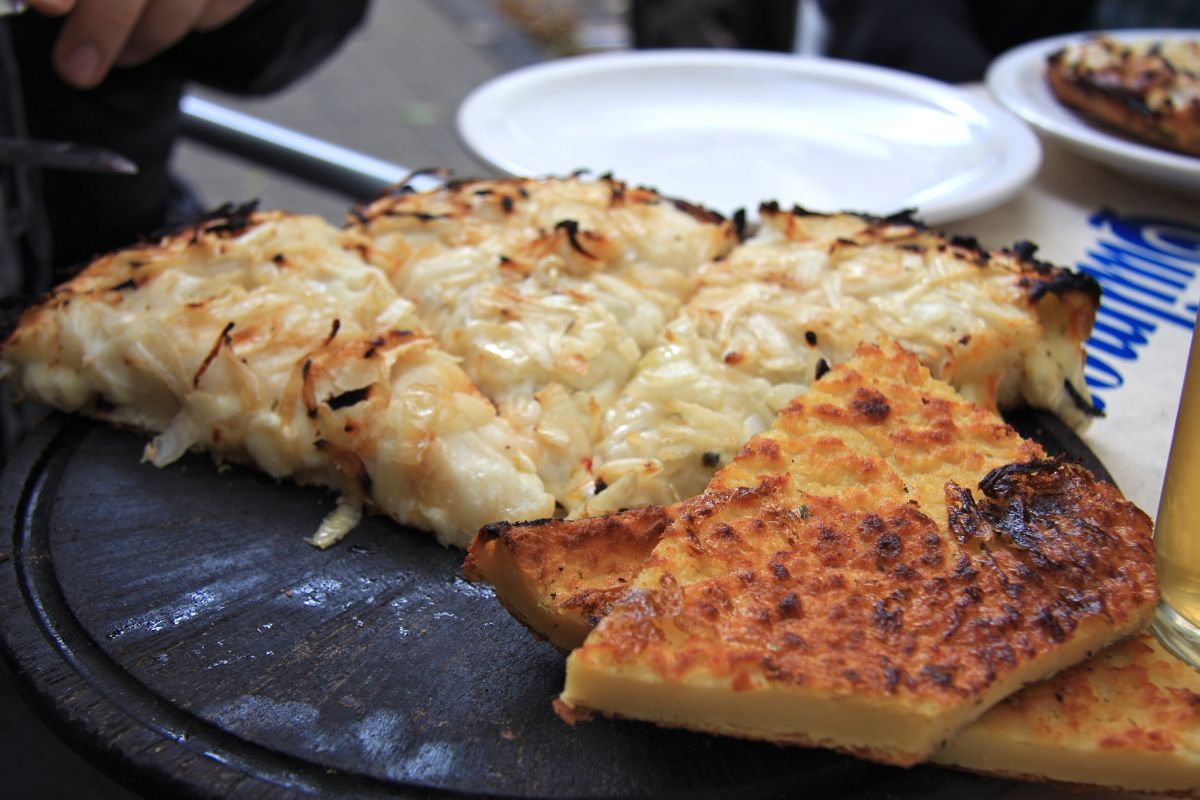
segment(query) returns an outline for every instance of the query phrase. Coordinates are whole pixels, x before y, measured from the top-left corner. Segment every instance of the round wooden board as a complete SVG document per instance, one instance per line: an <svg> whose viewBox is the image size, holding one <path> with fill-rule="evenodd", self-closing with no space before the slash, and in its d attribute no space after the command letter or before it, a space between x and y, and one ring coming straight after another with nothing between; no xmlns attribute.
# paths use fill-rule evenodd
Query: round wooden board
<svg viewBox="0 0 1200 800"><path fill-rule="evenodd" d="M72 417L53 417L24 441L0 480L0 641L16 672L63 736L153 796L168 791L211 797L502 795L522 797L987 797L1011 787L1008 782L933 768L893 769L825 752L701 735L603 718L568 728L550 709L563 679L563 656L529 634L500 607L487 587L466 582L459 571L462 554L382 518L368 518L347 539L324 553L303 542L333 505L330 494L274 482L246 468L218 468L206 456L190 455L164 470L139 462L144 438Z"/></svg>

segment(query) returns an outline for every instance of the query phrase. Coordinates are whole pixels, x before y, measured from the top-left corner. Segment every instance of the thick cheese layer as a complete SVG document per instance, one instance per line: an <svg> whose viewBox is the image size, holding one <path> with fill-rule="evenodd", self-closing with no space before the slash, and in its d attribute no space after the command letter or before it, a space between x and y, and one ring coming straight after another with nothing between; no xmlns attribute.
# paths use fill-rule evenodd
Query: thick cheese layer
<svg viewBox="0 0 1200 800"><path fill-rule="evenodd" d="M538 453L539 470L547 486L563 503L593 490L590 460L601 431L601 418L628 381L642 355L693 290L693 277L702 265L727 252L736 241L732 226L715 215L612 180L552 180L468 181L428 194L399 193L378 200L359 211L357 224L376 242L374 260L383 266L402 295L412 298L423 321L445 349L461 358L464 370L498 407L501 415L532 442Z"/></svg>
<svg viewBox="0 0 1200 800"><path fill-rule="evenodd" d="M822 216L763 207L763 229L725 258L707 265L699 275L699 289L648 353L604 420L604 436L594 457L596 478L604 489L567 506L575 517L647 504L668 504L700 492L719 464L726 464L749 437L765 429L784 405L828 368L849 358L860 343L884 336L899 341L939 377L985 408L1027 405L1050 409L1077 428L1087 421L1092 410L1083 378L1083 349L1095 312L1099 289L1085 279L1031 260L1029 251L984 253L974 242L944 239L905 220L877 220L849 215Z"/></svg>
<svg viewBox="0 0 1200 800"><path fill-rule="evenodd" d="M275 213L217 219L157 244L138 247L102 258L26 314L0 354L0 368L19 393L67 411L77 411L158 434L146 448L146 458L161 467L194 447L227 459L251 463L274 477L328 486L342 493L342 507L319 532L315 542L326 546L354 525L364 498L401 523L434 531L442 542L463 546L480 526L498 518L532 519L552 514L554 501L542 486L527 446L495 412L450 356L425 334L410 302L397 295L384 274L357 254L365 243L314 218Z"/></svg>

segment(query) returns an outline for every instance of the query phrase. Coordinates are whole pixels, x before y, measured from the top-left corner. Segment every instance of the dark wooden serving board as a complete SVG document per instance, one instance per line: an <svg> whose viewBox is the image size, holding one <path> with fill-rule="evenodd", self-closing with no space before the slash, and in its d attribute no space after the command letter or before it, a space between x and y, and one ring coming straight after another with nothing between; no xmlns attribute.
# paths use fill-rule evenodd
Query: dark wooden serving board
<svg viewBox="0 0 1200 800"><path fill-rule="evenodd" d="M164 470L139 462L144 438L62 415L41 425L10 460L0 484L0 645L31 696L65 737L155 797L165 792L214 797L501 795L525 797L946 797L996 795L1010 783L933 768L892 769L825 752L714 737L602 719L568 728L550 710L563 678L563 656L534 638L499 607L490 590L460 577L461 553L381 518L368 518L344 541L324 553L303 542L333 505L328 493L277 483L246 468L218 468L207 457L190 455ZM1067 432L1067 449L1083 447Z"/></svg>

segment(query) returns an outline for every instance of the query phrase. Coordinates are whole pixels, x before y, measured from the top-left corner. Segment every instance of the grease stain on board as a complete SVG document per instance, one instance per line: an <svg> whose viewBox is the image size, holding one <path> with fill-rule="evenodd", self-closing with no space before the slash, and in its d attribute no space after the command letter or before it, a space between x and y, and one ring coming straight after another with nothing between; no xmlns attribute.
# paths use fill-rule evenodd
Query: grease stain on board
<svg viewBox="0 0 1200 800"><path fill-rule="evenodd" d="M368 759L375 760L393 753L405 727L404 718L398 713L389 709L377 709L366 715L355 727L355 738Z"/></svg>
<svg viewBox="0 0 1200 800"><path fill-rule="evenodd" d="M295 733L298 728L315 725L319 717L319 710L311 704L297 701L283 701L256 694L244 694L229 702L209 709L205 715L221 727L235 732L248 731L263 733Z"/></svg>
<svg viewBox="0 0 1200 800"><path fill-rule="evenodd" d="M399 765L408 779L432 782L440 780L455 774L459 757L459 746L445 741L429 741L421 744L415 754Z"/></svg>
<svg viewBox="0 0 1200 800"><path fill-rule="evenodd" d="M167 604L126 619L110 629L106 637L111 641L136 632L154 634L180 626L195 619L208 612L220 609L266 580L264 575L247 575L221 579L199 588L185 592Z"/></svg>

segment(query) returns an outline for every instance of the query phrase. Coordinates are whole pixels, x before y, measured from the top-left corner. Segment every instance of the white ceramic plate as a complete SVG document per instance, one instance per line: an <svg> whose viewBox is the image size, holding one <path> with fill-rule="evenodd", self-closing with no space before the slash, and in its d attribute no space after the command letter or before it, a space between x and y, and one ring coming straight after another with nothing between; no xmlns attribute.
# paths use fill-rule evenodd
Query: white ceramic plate
<svg viewBox="0 0 1200 800"><path fill-rule="evenodd" d="M985 83L998 101L1048 136L1054 137L1079 152L1129 174L1160 183L1192 191L1200 191L1200 158L1175 153L1131 140L1088 121L1058 102L1044 78L1046 57L1064 46L1084 39L1092 34L1082 33L1054 37L1025 44L1003 54L989 67ZM1176 38L1200 38L1200 30L1128 30L1105 32L1117 40Z"/></svg>
<svg viewBox="0 0 1200 800"><path fill-rule="evenodd" d="M922 218L935 223L977 214L1010 198L1033 177L1041 161L1037 137L1022 122L986 99L976 99L946 84L900 72L848 62L781 54L712 50L660 50L581 56L532 66L497 77L471 92L458 111L458 130L466 146L485 162L512 175L561 175L580 169L612 173L623 180L703 203L726 214L770 199L819 211L854 210L884 215L915 206Z"/></svg>

